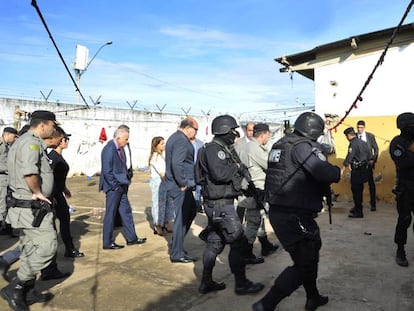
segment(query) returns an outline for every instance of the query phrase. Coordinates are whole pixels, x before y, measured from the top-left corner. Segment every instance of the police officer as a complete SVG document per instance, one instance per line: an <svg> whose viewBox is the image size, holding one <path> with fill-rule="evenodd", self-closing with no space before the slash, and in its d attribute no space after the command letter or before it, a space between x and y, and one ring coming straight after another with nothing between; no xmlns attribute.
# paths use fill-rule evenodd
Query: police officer
<svg viewBox="0 0 414 311"><path fill-rule="evenodd" d="M30 129L15 142L9 152L8 159L9 185L13 195L9 199L9 208L7 218L13 228L20 229L22 233L20 237L21 261L16 278L1 290L1 296L8 301L10 307L14 310L30 310L26 301L26 295L34 292L36 274L42 269L48 266L54 257L57 247L57 235L53 223L53 214L49 206L53 188L53 172L48 162L43 139L51 136L55 129L56 121L55 114L49 111L39 110L32 113L30 123ZM44 218L38 217L34 218L34 214L40 211L44 212ZM43 296L44 300L50 299L54 296L39 293L39 296ZM34 222L35 220L40 222L39 226Z"/></svg>
<svg viewBox="0 0 414 311"><path fill-rule="evenodd" d="M204 209L208 219L208 227L199 235L206 243L203 259L203 272L199 292L205 294L209 292L222 290L226 287L224 283L218 283L212 280L212 273L217 256L223 251L225 244L230 244L229 261L230 268L235 277L235 293L241 295L257 293L265 287L261 284L252 282L246 278L245 265L241 255L247 250L247 241L234 205L234 200L241 192L242 175L246 173L247 168L236 162L233 144L237 134L236 128L238 127L236 120L230 115L222 115L215 118L212 123L212 132L215 136L212 141L199 150L198 157L195 168L196 183L202 185L202 195L204 199Z"/></svg>
<svg viewBox="0 0 414 311"><path fill-rule="evenodd" d="M414 213L414 113L407 112L400 114L397 118L397 128L401 130L401 134L393 138L390 145L390 154L396 166L397 184L393 191L396 195L398 216L398 220L395 231L394 241L397 245L396 262L399 266L407 267L408 263L404 247L407 241L407 230L411 224L412 218L411 213Z"/></svg>
<svg viewBox="0 0 414 311"><path fill-rule="evenodd" d="M353 195L354 207L350 211L348 217L353 218L363 218L363 193L364 183L368 182L370 166L369 168L369 162L373 160L373 153L365 142L357 138L355 131L351 126L345 130L344 133L349 143L348 152L343 164L341 171L341 176L343 175L345 168L349 168L351 172L351 190Z"/></svg>
<svg viewBox="0 0 414 311"><path fill-rule="evenodd" d="M319 136L323 134L324 122L320 116L311 112L305 112L298 117L294 125L294 132L283 137L273 145L269 155L268 168L265 184L266 197L270 205L269 214L270 222L280 242L292 258L294 265L286 268L276 279L273 285L266 295L252 306L254 311L263 311L274 310L277 304L296 290L300 285L304 286L307 298L305 308L307 310L314 310L328 302L328 297L320 295L316 285L321 239L318 225L314 219L315 215L322 210L322 199L330 183L340 181L340 168L329 164L320 144L316 141Z"/></svg>
<svg viewBox="0 0 414 311"><path fill-rule="evenodd" d="M11 127L4 127L2 135L0 138L0 234L11 234L11 229L10 225L5 222L5 218L7 213L6 202L7 189L8 183L8 179L7 158L9 149L16 139L18 133L16 129Z"/></svg>

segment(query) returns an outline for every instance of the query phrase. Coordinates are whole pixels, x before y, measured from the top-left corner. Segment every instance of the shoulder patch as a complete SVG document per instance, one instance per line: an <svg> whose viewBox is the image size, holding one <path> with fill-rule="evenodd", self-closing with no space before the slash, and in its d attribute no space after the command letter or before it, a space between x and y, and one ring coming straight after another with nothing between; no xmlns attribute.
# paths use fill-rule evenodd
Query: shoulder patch
<svg viewBox="0 0 414 311"><path fill-rule="evenodd" d="M316 155L320 160L325 162L327 159L325 155L324 155L322 151L317 149L316 151L315 149L315 153Z"/></svg>
<svg viewBox="0 0 414 311"><path fill-rule="evenodd" d="M398 147L393 151L393 155L398 158L402 156L404 152L405 151Z"/></svg>
<svg viewBox="0 0 414 311"><path fill-rule="evenodd" d="M217 154L217 155L220 160L224 160L226 157L226 155L224 151L220 150L219 150Z"/></svg>
<svg viewBox="0 0 414 311"><path fill-rule="evenodd" d="M33 144L29 146L29 149L33 151L39 151L40 150L40 146L37 144Z"/></svg>
<svg viewBox="0 0 414 311"><path fill-rule="evenodd" d="M280 162L281 154L281 149L272 149L269 155L268 161L271 162Z"/></svg>

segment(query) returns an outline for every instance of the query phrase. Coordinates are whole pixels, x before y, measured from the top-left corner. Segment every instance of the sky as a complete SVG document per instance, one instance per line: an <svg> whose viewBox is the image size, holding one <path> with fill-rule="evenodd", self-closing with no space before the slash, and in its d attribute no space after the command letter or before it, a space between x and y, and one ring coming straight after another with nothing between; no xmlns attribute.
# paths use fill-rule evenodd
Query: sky
<svg viewBox="0 0 414 311"><path fill-rule="evenodd" d="M89 58L98 53L80 79L80 90L90 107L99 97L101 106L116 107L128 109L133 105L135 110L159 111L194 115L230 113L241 119L261 116L290 107L310 107L314 105L314 82L296 74L279 73L280 66L274 59L283 56L307 51L317 46L357 35L397 26L410 1L406 0L235 0L124 0L120 1L110 0L91 1L81 0L36 0L37 4L54 39L74 79L76 75L73 69L77 44L89 48ZM0 55L3 77L0 87L0 97L43 100L43 96L48 97L48 102L77 103L78 99L74 86L39 16L29 0L2 0L0 12ZM404 24L413 22L413 12L409 13ZM103 45L112 40L112 45Z"/></svg>

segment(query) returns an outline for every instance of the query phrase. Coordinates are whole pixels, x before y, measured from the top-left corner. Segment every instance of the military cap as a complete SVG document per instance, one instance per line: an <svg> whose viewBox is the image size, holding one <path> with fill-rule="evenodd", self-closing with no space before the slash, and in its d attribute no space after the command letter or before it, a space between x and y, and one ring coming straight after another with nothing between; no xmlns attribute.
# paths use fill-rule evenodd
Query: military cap
<svg viewBox="0 0 414 311"><path fill-rule="evenodd" d="M353 127L347 127L349 128L345 129L343 133L346 135L351 134L355 134L355 131Z"/></svg>
<svg viewBox="0 0 414 311"><path fill-rule="evenodd" d="M45 121L52 121L56 123L54 124L60 124L56 121L56 117L54 113L49 111L43 110L37 110L32 113L30 117L32 118L30 119L37 119Z"/></svg>
<svg viewBox="0 0 414 311"><path fill-rule="evenodd" d="M3 133L9 133L13 134L18 135L18 132L15 128L11 127L6 127L3 129Z"/></svg>
<svg viewBox="0 0 414 311"><path fill-rule="evenodd" d="M62 127L58 126L56 126L56 132L60 133L66 140L68 138L72 135L70 134L69 134L64 131Z"/></svg>

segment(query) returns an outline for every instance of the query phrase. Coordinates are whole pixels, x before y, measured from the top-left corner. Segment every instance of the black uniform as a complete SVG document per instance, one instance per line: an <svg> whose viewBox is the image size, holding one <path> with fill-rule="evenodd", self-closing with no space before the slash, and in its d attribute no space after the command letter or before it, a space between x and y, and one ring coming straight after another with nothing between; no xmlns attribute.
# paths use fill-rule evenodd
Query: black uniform
<svg viewBox="0 0 414 311"><path fill-rule="evenodd" d="M411 213L414 213L414 149L412 144L414 143L414 137L410 140L402 135L399 135L392 139L390 146L390 154L396 166L397 176L397 185L394 192L396 193L398 217L394 240L397 245L405 245L407 241L407 230L411 223L412 219ZM411 145L411 151L409 149Z"/></svg>
<svg viewBox="0 0 414 311"><path fill-rule="evenodd" d="M270 222L279 240L294 262L293 266L288 267L277 277L272 288L260 302L265 310L273 310L279 301L288 296L300 286L304 286L308 299L317 299L319 305L326 303L328 298L320 296L316 285L319 257L319 252L322 243L318 226L314 219L316 213L321 211L323 206L322 199L327 190L330 183L340 181L340 168L329 163L323 153L320 144L308 138L302 137L295 132L284 137L274 144L270 153L265 188L266 195L270 206L269 214ZM319 303L319 299L327 300Z"/></svg>
<svg viewBox="0 0 414 311"><path fill-rule="evenodd" d="M364 183L368 182L369 172L369 161L373 159L373 154L369 149L367 144L363 141L359 139L355 136L350 142L347 155L343 163L345 167L351 166L351 190L353 195L354 207L351 211L351 214L359 216L364 216L362 211L363 207L362 203L363 201L363 193Z"/></svg>
<svg viewBox="0 0 414 311"><path fill-rule="evenodd" d="M212 281L212 272L216 259L217 255L223 251L225 244L230 244L229 261L231 272L235 275L236 287L236 293L241 294L253 293L262 289L263 285L259 283L253 283L248 280L245 275L245 264L242 258L247 249L248 243L243 231L241 223L235 210L234 200L240 194L242 177L238 164L233 161L230 153L235 151L219 138L215 137L212 142L207 144L199 150L198 158L196 164L196 182L202 186L202 194L204 201L204 209L208 219L208 227L199 235L207 244L203 256L203 279L199 290L202 294L211 291L224 289L224 283L216 283Z"/></svg>

